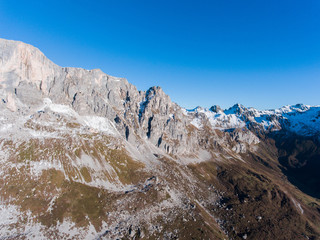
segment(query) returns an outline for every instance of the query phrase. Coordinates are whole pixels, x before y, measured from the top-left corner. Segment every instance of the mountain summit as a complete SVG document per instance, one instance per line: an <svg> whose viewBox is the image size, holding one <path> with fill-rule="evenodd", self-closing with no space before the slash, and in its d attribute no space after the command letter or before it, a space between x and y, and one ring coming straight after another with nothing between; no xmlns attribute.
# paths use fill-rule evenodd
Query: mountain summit
<svg viewBox="0 0 320 240"><path fill-rule="evenodd" d="M97 69L93 70L60 67L49 60L36 47L20 42L0 39L0 183L0 213L3 217L0 221L0 235L6 239L42 239L46 238L67 239L228 239L316 239L320 237L319 173L320 167L320 107L300 104L262 111L237 104L225 111L215 105L209 109L198 107L192 110L187 110L172 102L160 87L152 87L146 91L140 91L125 79L108 75Z"/></svg>

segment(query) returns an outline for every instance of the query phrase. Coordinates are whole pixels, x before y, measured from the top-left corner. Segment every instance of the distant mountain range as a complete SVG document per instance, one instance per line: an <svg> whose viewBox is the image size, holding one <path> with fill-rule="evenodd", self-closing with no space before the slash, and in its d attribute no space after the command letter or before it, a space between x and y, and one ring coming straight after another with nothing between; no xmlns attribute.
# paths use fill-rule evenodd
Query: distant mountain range
<svg viewBox="0 0 320 240"><path fill-rule="evenodd" d="M58 66L45 57L39 49L21 42L0 39L0 216L0 239L159 239L320 239L320 233L320 123L320 106L311 106L300 104L262 111L237 104L225 111L215 105L209 109L198 107L191 110L184 109L172 101L160 87L152 87L146 91L140 91L125 79L107 75L98 69L90 70Z"/></svg>

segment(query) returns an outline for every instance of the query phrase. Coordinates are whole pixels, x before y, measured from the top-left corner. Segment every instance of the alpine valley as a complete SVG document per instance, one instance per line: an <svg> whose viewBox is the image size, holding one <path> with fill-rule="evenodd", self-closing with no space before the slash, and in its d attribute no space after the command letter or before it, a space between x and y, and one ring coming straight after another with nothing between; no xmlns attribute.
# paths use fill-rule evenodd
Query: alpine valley
<svg viewBox="0 0 320 240"><path fill-rule="evenodd" d="M58 66L45 57L38 49L22 42L0 39L0 239L210 239L320 239L320 106L310 106L301 104L263 111L245 107L239 104L225 110L215 105L209 109L198 107L192 110L186 110L170 100L160 87L152 87L146 91L140 91L125 79L107 75L98 69L90 70Z"/></svg>

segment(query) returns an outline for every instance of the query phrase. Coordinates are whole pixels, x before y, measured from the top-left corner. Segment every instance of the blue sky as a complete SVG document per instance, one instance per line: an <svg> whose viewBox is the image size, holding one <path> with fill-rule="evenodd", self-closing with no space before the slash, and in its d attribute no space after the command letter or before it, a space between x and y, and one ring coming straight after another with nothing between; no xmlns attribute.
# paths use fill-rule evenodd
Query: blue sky
<svg viewBox="0 0 320 240"><path fill-rule="evenodd" d="M126 78L141 90L145 90L154 85L161 86L171 99L186 108L193 108L199 105L205 107L217 104L226 109L236 103L263 109L275 108L290 104L301 103L313 105L320 105L320 1L316 0L301 1L291 0L263 1L257 0L183 1L123 0L107 1L22 1L0 0L0 38L20 40L38 47L48 57L58 65L88 68L99 68L108 74Z"/></svg>

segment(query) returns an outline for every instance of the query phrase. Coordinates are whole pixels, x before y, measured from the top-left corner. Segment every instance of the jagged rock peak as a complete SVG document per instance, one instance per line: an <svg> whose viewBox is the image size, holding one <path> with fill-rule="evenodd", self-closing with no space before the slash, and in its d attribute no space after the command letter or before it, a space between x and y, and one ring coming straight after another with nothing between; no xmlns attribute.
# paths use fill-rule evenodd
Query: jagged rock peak
<svg viewBox="0 0 320 240"><path fill-rule="evenodd" d="M163 90L160 86L153 86L149 88L145 93L146 100L151 98L157 95L157 96L161 96L162 97L167 96L169 97Z"/></svg>
<svg viewBox="0 0 320 240"><path fill-rule="evenodd" d="M209 110L213 112L218 113L223 112L222 108L218 105L213 105Z"/></svg>

